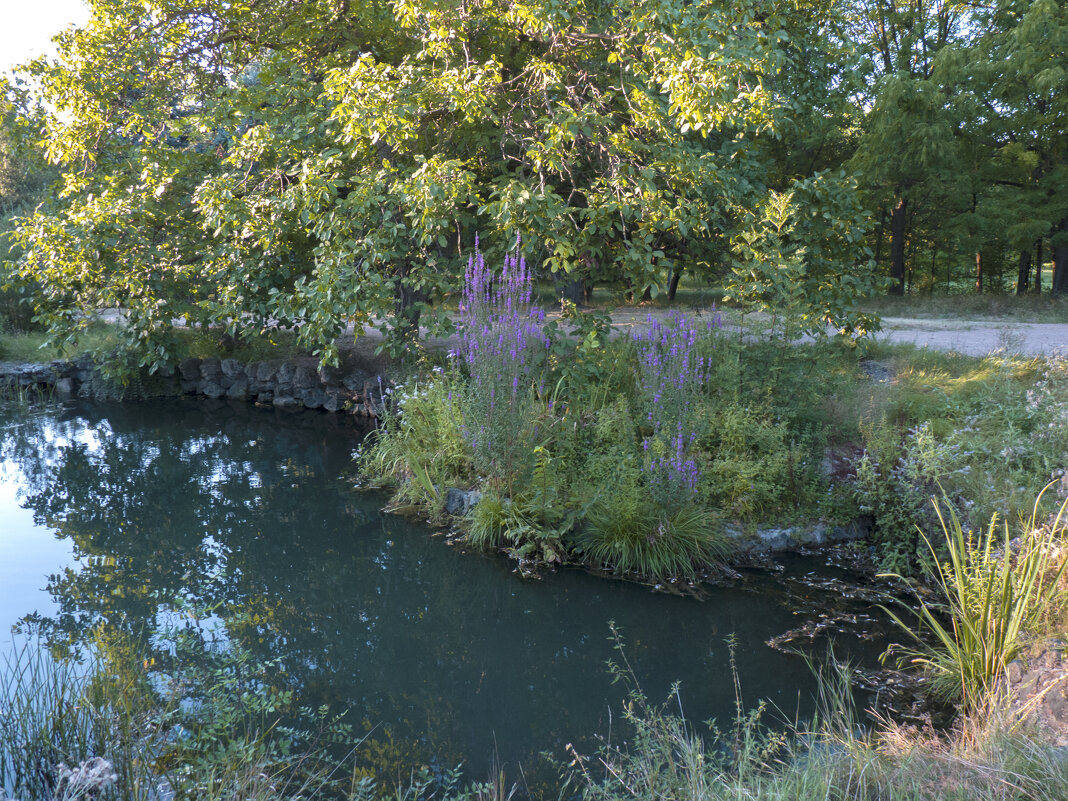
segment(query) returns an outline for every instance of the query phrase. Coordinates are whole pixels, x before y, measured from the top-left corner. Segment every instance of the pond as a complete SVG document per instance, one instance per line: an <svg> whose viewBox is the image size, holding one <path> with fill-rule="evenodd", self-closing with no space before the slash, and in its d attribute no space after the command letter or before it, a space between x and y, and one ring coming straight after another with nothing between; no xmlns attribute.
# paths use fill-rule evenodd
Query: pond
<svg viewBox="0 0 1068 801"><path fill-rule="evenodd" d="M346 416L282 412L220 402L171 401L122 405L7 406L2 413L0 516L0 652L30 629L53 645L82 643L97 624L146 637L171 613L192 604L212 609L226 636L266 659L277 659L279 674L310 705L349 710L358 727L374 728L370 739L413 763L464 764L475 778L484 778L496 760L513 770L535 764L541 751L565 761L567 742L592 751L595 736L617 729L624 689L613 684L606 663L619 657L610 638L610 620L622 631L626 657L649 698L662 701L679 682L675 703L693 721L732 721L737 675L746 708L764 698L786 720L812 714L814 679L804 657L767 644L808 620L826 634L853 620L835 647L861 665L872 667L884 646L885 623L866 601L842 597L839 572L817 556L788 558L781 570L745 570L740 578L706 587L703 599L654 592L648 587L565 568L533 581L519 577L504 557L465 552L429 528L381 512L384 495L354 489L353 452L362 434ZM820 657L828 640L817 636L808 649Z"/></svg>

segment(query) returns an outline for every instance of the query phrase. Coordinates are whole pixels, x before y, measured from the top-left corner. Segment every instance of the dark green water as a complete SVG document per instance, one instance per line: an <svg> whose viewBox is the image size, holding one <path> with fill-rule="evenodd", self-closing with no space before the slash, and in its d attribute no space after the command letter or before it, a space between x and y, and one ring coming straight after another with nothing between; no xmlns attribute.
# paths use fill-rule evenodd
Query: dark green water
<svg viewBox="0 0 1068 801"><path fill-rule="evenodd" d="M612 685L605 663L614 656L608 622L614 619L625 636L627 657L648 696L658 701L678 680L683 711L691 720L731 720L736 702L726 637L734 636L736 668L747 707L764 698L789 718L811 714L814 682L802 657L769 648L766 641L802 624L815 611L870 615L868 607L797 579L810 571L832 575L819 558L792 559L783 573L752 571L739 581L709 588L703 601L653 592L648 588L564 569L535 581L521 580L503 558L461 552L426 528L380 513L383 496L352 490L352 452L361 435L350 419L320 414L282 415L245 406L173 402L104 407L93 405L3 411L2 480L0 487L0 650L10 647L12 626L21 621L53 643L80 643L98 622L143 637L189 600L213 608L229 639L240 641L256 654L279 659L283 677L308 704L351 710L356 723L376 726L371 747L402 762L466 763L474 777L484 777L495 755L509 767L533 765L542 750L565 760L565 743L592 749L592 736L618 729L622 689ZM878 639L845 634L837 650L871 666L882 645Z"/></svg>

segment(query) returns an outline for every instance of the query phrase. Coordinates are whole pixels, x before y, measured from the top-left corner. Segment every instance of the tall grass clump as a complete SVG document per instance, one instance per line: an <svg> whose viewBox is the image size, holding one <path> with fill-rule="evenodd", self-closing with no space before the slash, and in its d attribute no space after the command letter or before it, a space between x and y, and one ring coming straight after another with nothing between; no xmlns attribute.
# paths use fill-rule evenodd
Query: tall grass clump
<svg viewBox="0 0 1068 801"><path fill-rule="evenodd" d="M651 705L634 680L632 670L612 668L631 688L623 714L633 733L620 743L607 738L594 759L572 751L572 777L578 796L588 801L623 801L627 799L684 799L691 801L940 801L1039 801L1068 798L1068 768L1058 750L1039 739L1012 732L996 714L969 721L968 726L940 733L928 727L918 728L882 721L869 727L858 726L847 668L832 661L828 669L819 669L818 712L810 722L771 724L760 707L747 712L738 701L733 725L720 726L713 722L702 728L685 718L680 689L675 687L669 704Z"/></svg>
<svg viewBox="0 0 1068 801"><path fill-rule="evenodd" d="M517 242L516 252L506 255L500 275L486 266L483 254L478 249L469 261L460 307L461 345L460 356L469 376L460 398L464 430L470 442L476 469L496 482L512 486L513 481L527 472L533 451L535 433L532 421L537 400L535 390L544 391L539 381L548 346L542 328L545 314L532 304L533 281Z"/></svg>
<svg viewBox="0 0 1068 801"><path fill-rule="evenodd" d="M101 661L57 661L35 641L25 641L0 664L0 788L15 792L15 798L66 799L85 796L137 800L155 798L160 786L151 766L153 756L162 745L161 732L145 724L140 689L109 675Z"/></svg>
<svg viewBox="0 0 1068 801"><path fill-rule="evenodd" d="M426 379L390 388L378 426L358 452L361 476L374 484L387 484L397 488L390 504L396 509L422 505L440 512L444 487L470 485L475 476L470 447L462 421L461 382L455 372L438 367Z"/></svg>
<svg viewBox="0 0 1068 801"><path fill-rule="evenodd" d="M1018 541L1012 540L1007 522L999 527L996 514L991 520L985 536L977 542L963 526L955 510L947 502L948 516L936 505L949 561L940 561L940 550L924 536L935 566L935 581L944 603L933 605L918 596L918 631L890 612L900 626L912 635L917 645L905 650L904 656L928 674L932 693L944 700L961 703L965 709L975 709L991 700L1002 686L1008 665L1022 653L1030 638L1039 632L1052 606L1060 600L1060 581L1068 563L1059 552L1068 500L1061 505L1051 524L1045 525L1039 522L1040 495Z"/></svg>

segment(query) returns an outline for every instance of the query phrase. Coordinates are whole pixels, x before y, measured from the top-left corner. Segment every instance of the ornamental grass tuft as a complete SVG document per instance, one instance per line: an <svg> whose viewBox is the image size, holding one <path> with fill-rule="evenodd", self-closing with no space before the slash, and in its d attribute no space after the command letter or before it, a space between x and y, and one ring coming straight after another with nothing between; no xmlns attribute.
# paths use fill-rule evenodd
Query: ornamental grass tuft
<svg viewBox="0 0 1068 801"><path fill-rule="evenodd" d="M1064 531L1067 499L1061 506L1050 524L1041 524L1038 516L1042 501L1041 493L1019 539L1012 540L1007 522L999 528L996 514L991 520L986 533L978 542L964 529L955 510L946 502L948 516L936 505L949 562L940 561L940 550L924 536L935 566L935 579L944 599L942 603L930 603L917 595L919 619L918 627L909 626L891 611L894 621L911 634L917 645L903 649L904 659L920 667L929 675L932 692L943 700L960 702L965 709L974 709L987 702L1002 686L1008 664L1018 657L1060 595L1059 584L1068 563L1058 551Z"/></svg>

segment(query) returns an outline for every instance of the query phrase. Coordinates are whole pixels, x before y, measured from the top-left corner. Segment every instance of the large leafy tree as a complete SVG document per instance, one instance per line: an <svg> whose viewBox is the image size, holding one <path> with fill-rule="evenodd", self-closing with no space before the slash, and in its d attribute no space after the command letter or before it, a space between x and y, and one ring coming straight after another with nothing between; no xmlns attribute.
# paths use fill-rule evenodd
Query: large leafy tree
<svg viewBox="0 0 1068 801"><path fill-rule="evenodd" d="M725 273L733 260L780 267L778 260L751 257L769 241L754 238L750 210L815 178L796 165L777 165L776 141L793 138L816 117L802 99L821 95L818 59L830 7L821 4L746 2L495 0L309 0L250 0L219 5L185 0L95 0L89 26L64 37L59 62L33 68L54 111L48 133L52 157L65 167L61 198L23 224L23 276L41 285L41 316L58 336L76 336L88 309L121 307L141 363L157 366L170 356L168 336L175 320L230 328L289 325L327 361L344 326L389 316L402 341L413 336L420 322L448 324L430 305L457 282L477 230L491 259L519 235L529 257L566 280L611 278L654 291L685 266ZM827 246L792 245L810 285L857 272L858 249L830 258ZM849 226L860 224L848 181L820 182L842 197L819 211L848 207ZM839 316L857 285L839 282L835 309L809 316Z"/></svg>
<svg viewBox="0 0 1068 801"><path fill-rule="evenodd" d="M1020 255L1019 290L1026 288L1033 244L1049 237L1053 245L1053 294L1068 293L1068 194L1063 190L1068 176L1068 23L1066 6L1053 0L1002 0L983 12L981 32L972 46L944 60L945 83L952 87L951 95L965 106L964 116L971 121L965 130L984 155L982 174L985 180L977 203L988 210L988 239L995 238Z"/></svg>
<svg viewBox="0 0 1068 801"><path fill-rule="evenodd" d="M896 0L863 0L846 4L845 34L858 44L860 52L853 84L859 106L867 109L861 122L861 131L849 169L859 172L869 204L880 211L879 247L886 228L890 234L889 260L890 292L903 295L906 283L906 255L910 222L928 209L954 206L969 194L957 184L961 174L955 127L957 121L949 112L942 85L933 77L939 53L967 38L970 4L959 0L941 0L931 3L901 3Z"/></svg>

